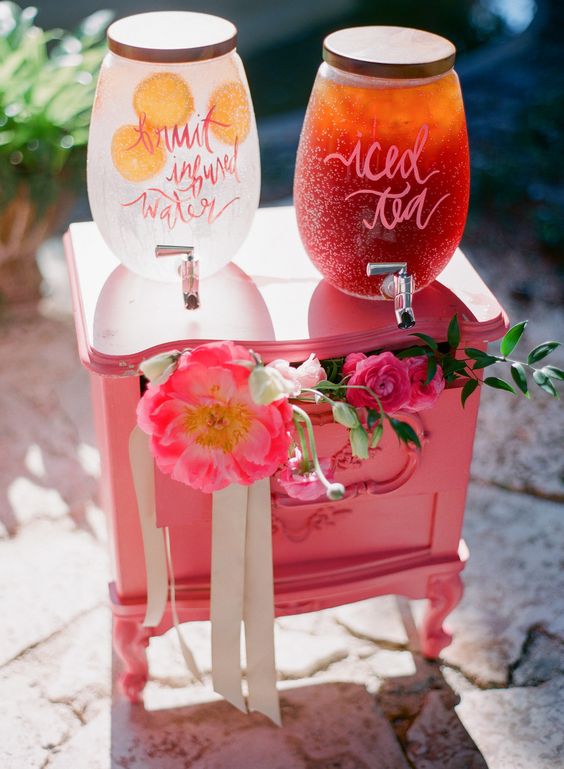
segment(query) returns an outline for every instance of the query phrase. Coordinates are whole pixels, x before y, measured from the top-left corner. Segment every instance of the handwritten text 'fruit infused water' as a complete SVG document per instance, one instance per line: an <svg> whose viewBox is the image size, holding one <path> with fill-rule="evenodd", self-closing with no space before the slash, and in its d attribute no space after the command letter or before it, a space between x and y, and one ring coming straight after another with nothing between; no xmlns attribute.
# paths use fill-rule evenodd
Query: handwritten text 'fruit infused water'
<svg viewBox="0 0 564 769"><path fill-rule="evenodd" d="M469 190L469 163L466 124L458 78L453 69L455 47L444 38L417 30L392 27L366 27L337 31L324 40L323 62L314 85L302 131L296 167L294 196L300 233L308 255L331 284L352 295L382 299L383 276L367 276L367 263L406 263L408 273L413 276L416 290L425 287L441 272L453 254L461 238L467 214Z"/></svg>
<svg viewBox="0 0 564 769"><path fill-rule="evenodd" d="M235 52L236 29L229 21L205 14L182 12L145 13L116 21L108 30L109 51L102 66L92 117L88 157L88 188L93 217L110 248L127 267L144 277L177 281L180 257L156 259L155 246L193 246L199 263L200 275L205 278L228 263L246 237L258 204L260 185L260 165L256 127L249 91L241 60Z"/></svg>

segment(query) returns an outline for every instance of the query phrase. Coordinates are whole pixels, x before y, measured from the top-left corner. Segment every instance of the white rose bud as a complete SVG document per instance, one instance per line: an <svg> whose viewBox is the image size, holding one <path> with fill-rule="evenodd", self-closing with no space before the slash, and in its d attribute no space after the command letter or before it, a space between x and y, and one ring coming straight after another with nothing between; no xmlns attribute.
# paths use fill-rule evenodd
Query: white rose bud
<svg viewBox="0 0 564 769"><path fill-rule="evenodd" d="M329 487L327 491L327 496L329 500L333 501L337 501L344 498L345 492L345 488L343 484L337 483L332 483Z"/></svg>
<svg viewBox="0 0 564 769"><path fill-rule="evenodd" d="M318 358L312 353L307 360L297 367L296 372L298 381L302 388L313 388L320 382L326 379L326 373L320 363Z"/></svg>
<svg viewBox="0 0 564 769"><path fill-rule="evenodd" d="M333 404L333 417L336 422L348 428L354 428L360 423L355 409L342 401L339 401Z"/></svg>
<svg viewBox="0 0 564 769"><path fill-rule="evenodd" d="M289 362L283 359L276 359L267 364L266 368L271 369L275 369L281 376L285 382L285 392L293 397L294 397L300 394L301 388L298 376L298 369L291 366Z"/></svg>
<svg viewBox="0 0 564 769"><path fill-rule="evenodd" d="M368 451L369 445L368 435L364 428L360 424L351 430L349 435L350 439L350 443L353 455L361 459L368 459L369 455Z"/></svg>
<svg viewBox="0 0 564 769"><path fill-rule="evenodd" d="M164 383L177 367L177 363L180 356L180 351L171 351L166 353L162 353L155 356L142 362L139 367L140 372L154 385L159 385Z"/></svg>
<svg viewBox="0 0 564 769"><path fill-rule="evenodd" d="M291 395L292 383L287 382L276 368L259 365L252 370L249 379L249 389L254 402L260 405L267 405L280 398Z"/></svg>

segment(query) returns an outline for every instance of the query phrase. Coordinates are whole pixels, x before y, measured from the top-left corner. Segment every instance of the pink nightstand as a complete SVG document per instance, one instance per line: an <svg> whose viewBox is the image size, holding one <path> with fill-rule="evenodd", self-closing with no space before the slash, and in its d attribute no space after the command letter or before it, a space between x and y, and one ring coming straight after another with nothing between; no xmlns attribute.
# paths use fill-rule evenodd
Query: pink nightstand
<svg viewBox="0 0 564 769"><path fill-rule="evenodd" d="M298 362L313 352L321 358L410 344L409 332L397 330L391 303L357 300L339 293L323 281L302 250L292 208L260 209L249 237L235 263L201 285L202 309L190 313L184 309L178 286L148 281L127 271L108 250L93 223L72 224L66 242L80 357L91 373L94 412L102 464L101 500L109 518L115 579L110 588L114 622L114 646L126 664L121 685L132 702L138 699L148 676L145 648L151 635L159 635L171 627L170 606L158 628L142 628L146 597L144 552L128 456L128 438L135 424L135 409L143 385L136 371L140 361L159 351L192 346L200 342L223 338L243 342L268 360L279 356ZM462 409L458 388L446 390L434 408L419 415L405 415L424 443L422 453L407 449L386 432L378 449L363 463L351 457L344 428L331 422L330 411L320 405L312 409L320 455L335 457L338 478L347 488L343 501L300 503L287 497L273 478L273 543L276 614L302 613L389 593L430 600L421 631L422 652L434 658L451 640L442 623L462 595L461 571L468 554L460 538L478 406L477 394ZM208 619L211 540L211 499L156 472L157 523L170 526L180 621ZM449 319L458 312L463 344L484 349L488 341L501 337L507 325L504 311L459 250L437 281L415 296L416 330L444 340Z"/></svg>

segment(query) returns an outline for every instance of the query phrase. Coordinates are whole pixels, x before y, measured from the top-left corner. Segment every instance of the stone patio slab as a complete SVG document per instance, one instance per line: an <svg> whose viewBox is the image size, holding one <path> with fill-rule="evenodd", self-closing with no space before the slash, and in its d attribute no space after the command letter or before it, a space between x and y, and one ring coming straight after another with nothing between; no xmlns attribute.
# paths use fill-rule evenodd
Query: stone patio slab
<svg viewBox="0 0 564 769"><path fill-rule="evenodd" d="M4 664L28 648L39 643L61 629L75 618L107 600L107 584L108 576L106 548L97 543L88 532L77 529L68 519L56 522L38 521L23 528L15 538L0 540L0 584L2 588L2 632L0 636L0 665Z"/></svg>
<svg viewBox="0 0 564 769"><path fill-rule="evenodd" d="M560 504L471 483L464 529L464 534L472 555L463 574L465 592L461 603L448 620L454 634L454 641L441 655L446 662L459 668L474 681L482 685L507 685L510 667L518 658L530 628L539 624L558 637L564 638L564 570L562 564L562 545L564 541L564 518Z"/></svg>
<svg viewBox="0 0 564 769"><path fill-rule="evenodd" d="M538 687L515 687L505 690L494 690L465 693L456 710L462 722L483 754L489 769L560 769L564 764L564 677L560 676Z"/></svg>

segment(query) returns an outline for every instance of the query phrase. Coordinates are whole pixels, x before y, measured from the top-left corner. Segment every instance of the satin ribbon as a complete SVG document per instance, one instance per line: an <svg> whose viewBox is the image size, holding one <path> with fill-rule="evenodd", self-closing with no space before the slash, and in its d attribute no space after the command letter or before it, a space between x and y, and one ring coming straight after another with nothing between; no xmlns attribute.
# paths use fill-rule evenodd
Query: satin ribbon
<svg viewBox="0 0 564 769"><path fill-rule="evenodd" d="M233 485L214 493L212 508L212 567L210 616L212 625L212 674L214 690L245 713L247 709L242 689L241 652L241 626L244 622L247 669L248 709L265 713L276 725L281 725L279 702L276 687L276 674L274 648L274 615L270 481L267 477L248 487Z"/></svg>
<svg viewBox="0 0 564 769"><path fill-rule="evenodd" d="M270 481L267 477L248 487L234 484L212 495L212 553L210 615L212 630L212 675L214 690L243 712L248 711L242 689L241 650L241 627L244 622L247 667L248 709L263 713L275 723L282 725L277 691L274 646L274 612ZM165 612L170 583L171 615L183 656L190 672L201 682L201 676L192 654L181 633L176 607L176 594L168 526L164 532L157 526L153 458L150 451L149 437L136 426L130 435L129 454L143 540L147 577L147 605L143 626L154 627L159 625Z"/></svg>
<svg viewBox="0 0 564 769"><path fill-rule="evenodd" d="M130 434L129 445L129 455L133 481L137 500L145 557L147 585L147 600L145 616L143 622L143 627L155 627L159 625L165 612L170 584L171 615L181 651L187 667L195 678L201 682L202 677L191 651L184 639L180 629L176 606L176 594L168 526L164 531L157 527L154 473L154 462L150 450L150 438L137 425Z"/></svg>
<svg viewBox="0 0 564 769"><path fill-rule="evenodd" d="M154 469L154 463L149 444L150 438L137 425L130 434L129 443L129 455L133 481L136 495L143 542L147 577L147 601L145 617L143 623L143 627L155 627L160 623L166 607L168 594L167 557L163 532L156 524L156 515Z"/></svg>

